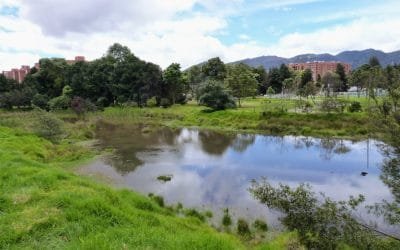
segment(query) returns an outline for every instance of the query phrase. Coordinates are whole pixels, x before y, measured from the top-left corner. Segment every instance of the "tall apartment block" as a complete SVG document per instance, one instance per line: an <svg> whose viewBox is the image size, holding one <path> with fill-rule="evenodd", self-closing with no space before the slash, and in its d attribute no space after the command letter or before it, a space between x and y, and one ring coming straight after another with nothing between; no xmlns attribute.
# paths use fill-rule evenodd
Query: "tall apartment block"
<svg viewBox="0 0 400 250"><path fill-rule="evenodd" d="M322 77L328 72L335 72L338 64L344 65L343 66L346 74L349 74L351 70L351 65L347 63L339 62L326 62L314 61L316 62L296 63L291 63L287 66L292 69L296 71L307 70L305 69L310 69L312 73L314 81L317 80L318 76Z"/></svg>

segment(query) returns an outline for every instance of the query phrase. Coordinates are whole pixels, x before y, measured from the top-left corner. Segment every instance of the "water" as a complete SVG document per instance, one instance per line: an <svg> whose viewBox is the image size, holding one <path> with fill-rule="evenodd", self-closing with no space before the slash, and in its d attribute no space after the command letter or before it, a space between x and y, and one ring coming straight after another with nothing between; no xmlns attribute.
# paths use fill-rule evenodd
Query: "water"
<svg viewBox="0 0 400 250"><path fill-rule="evenodd" d="M346 200L351 195L363 194L366 198L366 204L372 204L383 199L392 200L392 194L379 178L381 165L384 158L379 149L379 143L375 141L352 142L345 140L324 139L288 136L281 137L243 134L226 134L194 129L177 129L173 130L166 128L150 131L145 127L129 127L104 125L99 127L97 133L101 148L111 148L115 150L115 155L94 162L81 171L87 174L101 175L120 187L127 187L145 194L152 193L162 195L168 204L180 202L186 207L210 209L219 217L223 208L229 208L234 217L243 217L250 220L260 218L268 221L271 226L279 227L277 213L269 210L252 198L248 190L251 180L266 177L274 184L283 183L296 186L300 183L309 183L315 192L323 192L334 200ZM361 209L357 215L366 223L374 218ZM164 183L156 179L162 175L173 175L172 181ZM380 221L376 220L380 227L385 225ZM362 176L361 172L367 172L367 176Z"/></svg>

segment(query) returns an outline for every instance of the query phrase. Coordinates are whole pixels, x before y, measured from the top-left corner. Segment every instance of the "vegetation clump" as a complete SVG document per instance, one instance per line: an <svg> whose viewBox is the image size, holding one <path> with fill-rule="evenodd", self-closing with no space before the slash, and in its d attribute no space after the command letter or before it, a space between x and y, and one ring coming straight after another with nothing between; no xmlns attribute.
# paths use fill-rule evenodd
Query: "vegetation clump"
<svg viewBox="0 0 400 250"><path fill-rule="evenodd" d="M224 209L223 213L222 224L223 226L228 227L232 225L232 219L229 213L229 209L227 208L225 209Z"/></svg>
<svg viewBox="0 0 400 250"><path fill-rule="evenodd" d="M253 226L256 230L265 232L268 231L268 226L266 222L262 220L258 219L254 221Z"/></svg>
<svg viewBox="0 0 400 250"><path fill-rule="evenodd" d="M173 176L174 175L161 175L157 177L157 180L164 182L168 182L172 180Z"/></svg>
<svg viewBox="0 0 400 250"><path fill-rule="evenodd" d="M237 224L237 233L242 236L249 237L251 234L250 228L246 220L242 219L238 219Z"/></svg>

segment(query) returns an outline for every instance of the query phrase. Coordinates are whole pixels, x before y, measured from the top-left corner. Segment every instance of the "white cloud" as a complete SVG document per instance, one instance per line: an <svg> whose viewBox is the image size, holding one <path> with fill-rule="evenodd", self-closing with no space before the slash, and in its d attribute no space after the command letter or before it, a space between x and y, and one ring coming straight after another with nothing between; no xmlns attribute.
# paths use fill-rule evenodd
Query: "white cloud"
<svg viewBox="0 0 400 250"><path fill-rule="evenodd" d="M52 55L72 58L76 55L84 55L90 60L102 56L110 45L116 42L126 45L140 58L159 64L164 68L173 62L181 63L183 68L204 61L211 57L219 56L227 62L264 55L292 56L302 53L336 53L344 50L373 48L391 51L400 49L399 35L400 18L394 15L384 17L385 8L379 9L380 17L376 16L356 19L348 23L329 28L322 28L309 33L295 33L283 35L278 27L266 26L266 30L274 31L280 39L274 44L268 46L260 44L246 34L236 34L237 42L227 45L217 38L217 34L233 33L229 26L229 17L241 15L260 8L287 8L295 4L315 2L311 0L255 1L250 4L242 0L173 0L169 1L159 0L122 0L118 1L98 0L81 0L72 4L66 0L40 0L36 1L20 0L0 0L0 5L15 5L21 7L19 17L7 16L0 16L1 26L14 32L5 32L0 29L0 71L24 64L33 64L41 56ZM394 12L389 8L388 13Z"/></svg>

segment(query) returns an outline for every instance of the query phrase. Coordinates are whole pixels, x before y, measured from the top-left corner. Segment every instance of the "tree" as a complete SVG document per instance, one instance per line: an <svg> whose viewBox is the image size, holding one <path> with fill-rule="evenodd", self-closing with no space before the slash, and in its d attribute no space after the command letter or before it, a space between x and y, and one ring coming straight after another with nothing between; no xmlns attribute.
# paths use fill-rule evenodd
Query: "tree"
<svg viewBox="0 0 400 250"><path fill-rule="evenodd" d="M337 89L340 89L341 83L340 77L339 75L335 73L327 72L322 78L321 82L323 87L326 92L326 96L330 96L330 92L335 91L335 92L339 90Z"/></svg>
<svg viewBox="0 0 400 250"><path fill-rule="evenodd" d="M289 69L286 65L287 64L281 64L279 69L280 79L282 83L285 79L291 78L291 73Z"/></svg>
<svg viewBox="0 0 400 250"><path fill-rule="evenodd" d="M256 75L252 71L250 67L244 64L240 63L241 64L236 64L232 66L228 67L228 71L227 76L225 80L225 83L230 90L233 96L237 98L238 100L239 107L241 107L241 99L245 97L252 96L256 95L257 85L258 83L256 79Z"/></svg>
<svg viewBox="0 0 400 250"><path fill-rule="evenodd" d="M376 56L372 56L369 60L369 65L372 67L381 67L380 61L379 60Z"/></svg>
<svg viewBox="0 0 400 250"><path fill-rule="evenodd" d="M225 77L227 72L225 64L223 63L219 57L209 59L202 67L201 70L205 77L211 80L222 81L223 81Z"/></svg>
<svg viewBox="0 0 400 250"><path fill-rule="evenodd" d="M346 74L344 66L342 64L338 63L336 69L335 73L338 74L341 82L341 87L340 85L339 91L344 92L346 92L348 89L348 83Z"/></svg>
<svg viewBox="0 0 400 250"><path fill-rule="evenodd" d="M209 107L214 110L221 110L229 108L233 108L236 106L235 102L231 96L225 91L222 85L222 83L214 81L209 81L201 91L201 95L199 99L199 104L202 105Z"/></svg>
<svg viewBox="0 0 400 250"><path fill-rule="evenodd" d="M166 98L170 99L171 103L175 104L177 100L181 98L181 97L184 93L185 89L185 84L182 73L180 67L180 65L176 63L173 63L164 70L163 75L164 88L163 89L164 94L162 95Z"/></svg>
<svg viewBox="0 0 400 250"><path fill-rule="evenodd" d="M266 94L268 78L268 75L264 67L262 66L258 66L260 67L254 68L252 69L254 74L256 74L256 79L258 83L257 89L258 93L258 94L262 95Z"/></svg>
<svg viewBox="0 0 400 250"><path fill-rule="evenodd" d="M278 68L271 68L268 74L267 86L268 88L271 87L274 89L275 93L280 93L282 90L282 84L280 72Z"/></svg>
<svg viewBox="0 0 400 250"><path fill-rule="evenodd" d="M301 74L300 84L299 89L304 88L305 85L309 82L313 81L312 71L309 69L304 70Z"/></svg>

